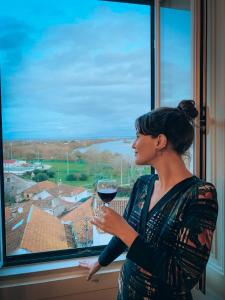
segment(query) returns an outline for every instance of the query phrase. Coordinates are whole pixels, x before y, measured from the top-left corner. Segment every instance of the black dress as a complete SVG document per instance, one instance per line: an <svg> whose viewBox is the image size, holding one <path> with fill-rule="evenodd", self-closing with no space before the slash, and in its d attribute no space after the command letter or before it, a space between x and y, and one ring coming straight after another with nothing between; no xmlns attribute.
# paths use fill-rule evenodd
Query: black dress
<svg viewBox="0 0 225 300"><path fill-rule="evenodd" d="M215 187L211 184L203 181L195 176L186 179L177 184L159 200L155 206L149 211L150 198L154 187L154 182L158 179L157 175L141 176L136 182L133 188L132 193L124 214L124 217L128 222L139 234L127 252L127 257L122 267L119 278L118 300L145 300L149 299L154 300L186 300L192 299L191 290L197 283L206 266L210 253L212 239L216 224L218 211L218 207ZM113 237L99 257L99 262L102 266L106 266L127 249L126 245L117 237Z"/></svg>

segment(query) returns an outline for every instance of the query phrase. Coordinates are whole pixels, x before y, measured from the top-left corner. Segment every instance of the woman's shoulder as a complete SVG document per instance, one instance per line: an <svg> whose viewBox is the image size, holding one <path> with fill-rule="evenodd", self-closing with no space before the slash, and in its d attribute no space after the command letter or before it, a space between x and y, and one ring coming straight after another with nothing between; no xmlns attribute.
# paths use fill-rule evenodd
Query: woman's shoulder
<svg viewBox="0 0 225 300"><path fill-rule="evenodd" d="M192 195L194 196L193 199L193 203L198 204L207 204L207 206L212 206L217 208L218 207L217 198L217 193L215 185L212 183L195 176L195 183L193 186L193 191Z"/></svg>
<svg viewBox="0 0 225 300"><path fill-rule="evenodd" d="M216 193L216 188L214 184L205 180L202 179L196 176L194 176L195 180L195 185L194 185L197 190L198 190L199 194L204 194L208 192L215 193Z"/></svg>

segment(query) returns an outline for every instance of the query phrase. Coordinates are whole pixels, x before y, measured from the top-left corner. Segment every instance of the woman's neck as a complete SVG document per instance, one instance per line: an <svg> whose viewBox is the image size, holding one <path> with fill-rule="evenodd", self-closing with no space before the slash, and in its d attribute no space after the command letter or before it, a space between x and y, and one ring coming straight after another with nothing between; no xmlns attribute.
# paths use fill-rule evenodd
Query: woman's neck
<svg viewBox="0 0 225 300"><path fill-rule="evenodd" d="M164 155L156 162L154 166L159 177L159 185L161 190L167 190L179 182L183 180L192 176L193 174L187 169L183 160L180 156L173 152L168 155Z"/></svg>

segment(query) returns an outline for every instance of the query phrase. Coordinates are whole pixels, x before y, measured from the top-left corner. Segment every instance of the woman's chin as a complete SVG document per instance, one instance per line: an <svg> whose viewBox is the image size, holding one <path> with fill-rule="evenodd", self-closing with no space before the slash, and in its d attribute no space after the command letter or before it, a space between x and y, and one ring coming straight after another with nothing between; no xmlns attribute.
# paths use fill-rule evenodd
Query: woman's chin
<svg viewBox="0 0 225 300"><path fill-rule="evenodd" d="M138 165L144 165L144 163L140 160L137 158L135 160L135 164Z"/></svg>
<svg viewBox="0 0 225 300"><path fill-rule="evenodd" d="M150 165L149 161L138 159L136 156L135 160L135 164L139 166L151 166L151 163Z"/></svg>

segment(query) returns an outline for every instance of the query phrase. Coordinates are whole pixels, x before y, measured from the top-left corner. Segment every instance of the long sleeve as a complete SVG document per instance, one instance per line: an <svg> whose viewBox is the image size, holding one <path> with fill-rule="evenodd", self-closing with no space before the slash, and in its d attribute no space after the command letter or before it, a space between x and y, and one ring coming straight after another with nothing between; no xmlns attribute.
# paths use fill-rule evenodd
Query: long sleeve
<svg viewBox="0 0 225 300"><path fill-rule="evenodd" d="M101 266L106 266L112 262L113 261L127 249L127 247L118 237L114 236L112 238L109 243L104 249L100 255L98 259L99 262ZM134 184L128 203L123 214L123 218L129 222L129 216L134 204L135 199L137 190L138 180Z"/></svg>
<svg viewBox="0 0 225 300"><path fill-rule="evenodd" d="M161 282L169 286L176 288L182 287L190 289L196 284L205 268L210 254L213 233L215 229L218 211L216 192L215 188L210 184L206 184L197 188L197 192L194 193L187 211L185 213L180 225L175 233L168 230L165 236L162 230L158 245L153 245L148 242L140 235L135 239L127 254L127 258L131 260L144 269L160 279Z"/></svg>

